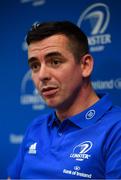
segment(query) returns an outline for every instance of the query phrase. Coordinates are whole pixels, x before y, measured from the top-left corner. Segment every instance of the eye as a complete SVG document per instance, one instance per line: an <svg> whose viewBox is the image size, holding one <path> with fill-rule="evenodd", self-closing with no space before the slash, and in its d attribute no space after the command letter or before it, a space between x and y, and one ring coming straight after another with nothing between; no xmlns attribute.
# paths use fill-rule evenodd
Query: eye
<svg viewBox="0 0 121 180"><path fill-rule="evenodd" d="M51 66L54 67L59 67L61 65L62 61L59 59L52 59L51 62Z"/></svg>
<svg viewBox="0 0 121 180"><path fill-rule="evenodd" d="M38 72L40 68L40 64L39 63L35 63L35 62L31 64L30 63L30 67L33 72Z"/></svg>

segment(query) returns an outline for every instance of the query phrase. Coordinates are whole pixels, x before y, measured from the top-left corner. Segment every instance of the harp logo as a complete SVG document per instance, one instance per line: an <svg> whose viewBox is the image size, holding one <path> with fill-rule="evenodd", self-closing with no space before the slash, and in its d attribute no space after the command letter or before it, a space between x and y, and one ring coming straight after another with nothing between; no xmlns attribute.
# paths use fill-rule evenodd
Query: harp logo
<svg viewBox="0 0 121 180"><path fill-rule="evenodd" d="M93 4L83 11L83 12L80 16L77 23L78 26L83 28L84 26L84 29L88 29L87 36L88 34L88 41L90 46L90 50L94 52L95 51L100 51L104 50L104 49L106 45L111 43L111 35L108 33L106 33L107 29L109 25L110 19L110 12L109 8L106 4L100 3L96 3L94 4Z"/></svg>
<svg viewBox="0 0 121 180"><path fill-rule="evenodd" d="M21 105L32 106L32 109L35 110L44 110L46 107L47 109L47 107L44 100L43 99L40 95L36 88L35 87L31 78L31 70L28 70L24 76L21 83L21 90L20 103Z"/></svg>
<svg viewBox="0 0 121 180"><path fill-rule="evenodd" d="M72 158L78 161L79 161L87 160L92 156L86 152L89 152L92 147L92 145L93 145L91 141L85 141L81 143L73 148L73 152L70 154L70 158Z"/></svg>

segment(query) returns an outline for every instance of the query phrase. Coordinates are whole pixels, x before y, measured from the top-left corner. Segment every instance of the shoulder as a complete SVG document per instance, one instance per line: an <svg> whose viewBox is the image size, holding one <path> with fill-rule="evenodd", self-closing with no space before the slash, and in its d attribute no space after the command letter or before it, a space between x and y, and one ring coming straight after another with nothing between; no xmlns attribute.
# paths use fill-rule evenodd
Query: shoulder
<svg viewBox="0 0 121 180"><path fill-rule="evenodd" d="M104 129L106 135L109 136L112 134L113 135L117 134L118 133L121 137L121 107L115 106L111 106L109 110L108 108L108 111L104 114L102 118L100 119L99 124L101 124L101 128L103 128L103 131Z"/></svg>
<svg viewBox="0 0 121 180"><path fill-rule="evenodd" d="M117 106L113 106L105 113L107 114L105 114L107 119L111 119L111 122L119 122L117 121L121 122L121 107Z"/></svg>
<svg viewBox="0 0 121 180"><path fill-rule="evenodd" d="M119 138L120 140L121 136L121 107L116 106L112 106L108 112L106 114L103 119L103 126L105 130L106 136L108 138L112 141L110 142L113 143L113 140Z"/></svg>
<svg viewBox="0 0 121 180"><path fill-rule="evenodd" d="M53 119L53 112L51 111L45 114L43 114L39 116L34 119L33 120L28 126L28 127L25 133L25 136L27 136L33 132L33 133L37 131L38 129L38 131L43 130L43 128L47 127L50 121L51 122Z"/></svg>
<svg viewBox="0 0 121 180"><path fill-rule="evenodd" d="M33 123L30 123L29 127L40 126L46 123L48 123L52 120L53 114L53 112L51 111L45 114L42 114L34 119L32 122Z"/></svg>
<svg viewBox="0 0 121 180"><path fill-rule="evenodd" d="M112 107L109 111L109 115L112 120L112 121L117 122L121 122L121 107L117 106L112 106Z"/></svg>

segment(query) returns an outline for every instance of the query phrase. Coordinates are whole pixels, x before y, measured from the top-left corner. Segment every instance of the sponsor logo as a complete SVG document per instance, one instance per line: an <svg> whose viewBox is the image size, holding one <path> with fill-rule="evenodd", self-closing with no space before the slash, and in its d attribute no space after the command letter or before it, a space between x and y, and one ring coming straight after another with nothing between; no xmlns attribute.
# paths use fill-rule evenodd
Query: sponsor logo
<svg viewBox="0 0 121 180"><path fill-rule="evenodd" d="M74 176L82 177L87 178L92 178L92 174L85 173L83 172L79 172L79 170L77 169L75 169L75 167L79 167L80 168L79 166L74 166L74 170L67 169L63 169L63 173L66 174Z"/></svg>
<svg viewBox="0 0 121 180"><path fill-rule="evenodd" d="M27 51L28 47L27 43L26 42L26 36L25 36L23 41L22 44L22 49L23 51Z"/></svg>
<svg viewBox="0 0 121 180"><path fill-rule="evenodd" d="M12 134L14 133L10 134L9 139L10 143L13 144L18 144L22 143L24 135L18 134Z"/></svg>
<svg viewBox="0 0 121 180"><path fill-rule="evenodd" d="M74 166L74 170L79 171L81 169L80 166Z"/></svg>
<svg viewBox="0 0 121 180"><path fill-rule="evenodd" d="M117 89L121 89L121 78L117 78L119 79L116 79L114 83L114 87Z"/></svg>
<svg viewBox="0 0 121 180"><path fill-rule="evenodd" d="M92 109L90 110L86 113L85 117L87 120L92 119L95 115L95 110Z"/></svg>
<svg viewBox="0 0 121 180"><path fill-rule="evenodd" d="M24 76L21 83L21 88L20 103L22 105L31 105L33 110L42 110L46 108L46 105L44 101L40 95L35 87L31 78L31 70L29 70Z"/></svg>
<svg viewBox="0 0 121 180"><path fill-rule="evenodd" d="M31 154L36 154L36 149L37 143L32 144L29 148L28 153Z"/></svg>
<svg viewBox="0 0 121 180"><path fill-rule="evenodd" d="M27 3L31 3L33 7L34 6L39 6L44 5L46 1L44 0L21 0L20 2L23 4Z"/></svg>
<svg viewBox="0 0 121 180"><path fill-rule="evenodd" d="M110 90L115 89L120 90L121 88L121 78L116 78L118 79L114 79L102 81L103 80L92 81L92 86L93 86L95 90L102 90L109 89Z"/></svg>
<svg viewBox="0 0 121 180"><path fill-rule="evenodd" d="M111 34L107 33L105 33L108 27L110 19L110 13L109 9L107 5L102 3L96 3L94 4L93 4L86 9L84 11L79 18L77 25L80 27L86 26L86 28L84 29L89 29L89 32L87 32L89 45L90 47L90 51L92 52L96 52L103 51L106 46L106 45L111 43ZM88 28L87 27L88 25Z"/></svg>
<svg viewBox="0 0 121 180"><path fill-rule="evenodd" d="M92 142L90 141L86 141L81 143L80 144L75 147L74 147L73 151L70 155L70 158L72 158L78 161L88 160L91 156L92 155L86 153L92 148Z"/></svg>
<svg viewBox="0 0 121 180"><path fill-rule="evenodd" d="M22 43L22 51L27 51L28 47L26 40L27 35L26 37L25 35L23 42ZM37 21L36 21L32 24L32 26L36 26L40 23Z"/></svg>

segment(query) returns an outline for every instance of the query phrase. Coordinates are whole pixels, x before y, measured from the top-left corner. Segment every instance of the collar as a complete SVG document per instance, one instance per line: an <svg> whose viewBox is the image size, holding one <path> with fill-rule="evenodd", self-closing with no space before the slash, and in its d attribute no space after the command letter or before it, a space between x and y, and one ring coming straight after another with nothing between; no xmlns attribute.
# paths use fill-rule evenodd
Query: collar
<svg viewBox="0 0 121 180"><path fill-rule="evenodd" d="M112 106L112 101L110 99L109 94L105 93L98 93L100 94L96 94L99 96L100 100L98 101L93 105L87 109L80 113L69 118L67 119L69 120L74 124L79 127L82 128L87 127L91 125L96 123L96 122L100 120L100 119ZM57 117L55 111L53 111L51 115L52 115L51 117L51 121L49 121L48 125L51 126L55 123L59 125L60 123L60 122Z"/></svg>
<svg viewBox="0 0 121 180"><path fill-rule="evenodd" d="M98 95L100 99L99 101L98 101L93 105L87 109L80 113L76 115L69 118L71 122L72 122L81 128L83 128L91 125L94 124L101 119L102 116L112 107L112 103L109 97L109 94L100 93L99 95L98 93Z"/></svg>
<svg viewBox="0 0 121 180"><path fill-rule="evenodd" d="M58 127L61 123L58 118L57 119L56 113L57 112L53 111L51 113L50 121L48 122L48 126L52 127L54 124L58 125Z"/></svg>

